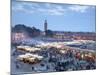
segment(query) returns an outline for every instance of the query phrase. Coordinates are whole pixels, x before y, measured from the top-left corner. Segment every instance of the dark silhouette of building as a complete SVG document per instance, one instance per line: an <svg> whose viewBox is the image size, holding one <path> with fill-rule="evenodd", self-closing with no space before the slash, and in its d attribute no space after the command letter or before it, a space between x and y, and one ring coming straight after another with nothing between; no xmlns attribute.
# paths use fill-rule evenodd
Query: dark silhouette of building
<svg viewBox="0 0 100 75"><path fill-rule="evenodd" d="M46 36L46 33L48 25L47 20L45 20L44 25L44 30Z"/></svg>

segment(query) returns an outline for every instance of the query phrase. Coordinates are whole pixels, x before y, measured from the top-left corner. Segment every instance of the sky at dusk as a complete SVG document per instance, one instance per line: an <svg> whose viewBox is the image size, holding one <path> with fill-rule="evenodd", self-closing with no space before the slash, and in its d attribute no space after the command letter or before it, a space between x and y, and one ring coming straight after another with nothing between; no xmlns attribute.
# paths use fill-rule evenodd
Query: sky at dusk
<svg viewBox="0 0 100 75"><path fill-rule="evenodd" d="M12 26L15 26L17 24L24 24L28 26L33 27L33 26L41 30L45 29L44 28L44 21L47 20L48 24L48 29L56 31L65 31L82 32L95 32L96 20L95 22L96 7L91 5L81 5L65 4L58 4L50 3L34 2L22 2L18 1L20 2L13 1L12 4L12 17L11 15L12 21Z"/></svg>

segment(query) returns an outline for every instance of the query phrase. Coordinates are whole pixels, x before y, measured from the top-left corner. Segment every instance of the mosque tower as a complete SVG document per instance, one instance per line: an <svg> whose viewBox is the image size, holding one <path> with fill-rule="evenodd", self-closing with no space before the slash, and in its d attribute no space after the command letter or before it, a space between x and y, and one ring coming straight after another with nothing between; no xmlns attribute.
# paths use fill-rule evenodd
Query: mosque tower
<svg viewBox="0 0 100 75"><path fill-rule="evenodd" d="M48 25L47 20L45 20L44 25L44 30L46 36L46 33Z"/></svg>

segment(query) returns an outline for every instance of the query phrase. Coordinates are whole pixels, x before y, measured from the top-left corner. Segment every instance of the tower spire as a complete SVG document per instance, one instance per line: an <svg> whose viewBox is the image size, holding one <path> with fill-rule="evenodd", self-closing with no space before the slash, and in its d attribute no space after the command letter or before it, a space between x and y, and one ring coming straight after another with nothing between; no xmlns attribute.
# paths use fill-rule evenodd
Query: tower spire
<svg viewBox="0 0 100 75"><path fill-rule="evenodd" d="M46 36L46 33L48 25L47 20L45 20L44 23L44 30Z"/></svg>
<svg viewBox="0 0 100 75"><path fill-rule="evenodd" d="M47 31L47 24L48 26L47 20L45 20L44 25L44 31Z"/></svg>

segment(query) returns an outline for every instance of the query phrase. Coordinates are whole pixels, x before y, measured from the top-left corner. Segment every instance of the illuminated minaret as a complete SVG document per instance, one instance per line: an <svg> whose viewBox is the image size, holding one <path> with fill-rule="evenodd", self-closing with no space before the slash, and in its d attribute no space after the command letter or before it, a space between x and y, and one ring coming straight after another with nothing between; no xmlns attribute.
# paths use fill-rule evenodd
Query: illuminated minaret
<svg viewBox="0 0 100 75"><path fill-rule="evenodd" d="M44 25L44 30L46 36L47 27L48 25L47 20L45 20Z"/></svg>

